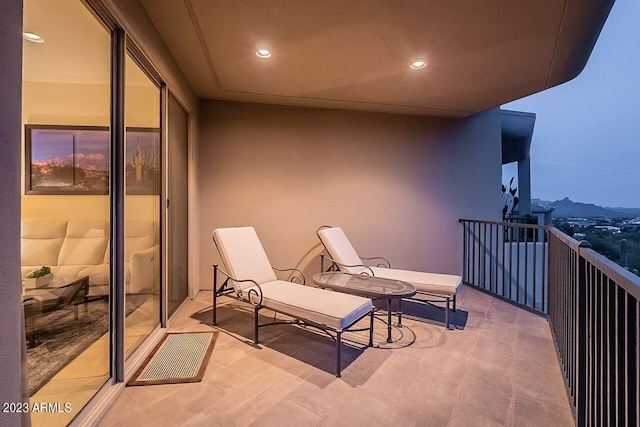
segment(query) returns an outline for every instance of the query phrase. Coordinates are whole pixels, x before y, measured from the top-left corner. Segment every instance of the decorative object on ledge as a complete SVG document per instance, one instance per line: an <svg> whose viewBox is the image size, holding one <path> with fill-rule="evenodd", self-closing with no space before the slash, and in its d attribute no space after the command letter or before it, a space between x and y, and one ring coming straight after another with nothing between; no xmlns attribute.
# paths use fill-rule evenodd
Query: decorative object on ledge
<svg viewBox="0 0 640 427"><path fill-rule="evenodd" d="M110 132L108 127L95 126L36 125L26 124L25 129L25 195L107 195L109 188L109 164ZM126 128L126 191L128 195L143 195L160 194L160 128Z"/></svg>

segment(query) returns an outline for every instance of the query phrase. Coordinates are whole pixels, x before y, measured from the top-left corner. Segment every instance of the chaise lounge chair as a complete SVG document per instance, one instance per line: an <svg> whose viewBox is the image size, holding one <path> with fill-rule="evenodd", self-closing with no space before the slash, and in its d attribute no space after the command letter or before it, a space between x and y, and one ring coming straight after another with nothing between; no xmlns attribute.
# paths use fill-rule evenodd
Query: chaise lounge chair
<svg viewBox="0 0 640 427"><path fill-rule="evenodd" d="M214 264L213 324L217 326L216 311L217 297L223 294L233 296L254 306L254 343L259 344L258 331L260 327L276 324L287 323L302 324L315 327L327 332L335 332L336 348L336 376L341 377L340 349L342 333L349 330L355 324L366 316L370 315L369 336L369 346L373 345L373 305L370 299L321 289L304 285L304 277L300 271L295 269L280 270L272 267L253 227L239 227L235 228L220 228L213 231L213 239L224 264L226 272ZM291 322L278 322L259 324L258 312L262 307L294 318ZM295 275L290 282L277 279L274 271L298 271L302 284L294 283ZM218 271L226 277L221 287L217 285Z"/></svg>
<svg viewBox="0 0 640 427"><path fill-rule="evenodd" d="M342 271L351 274L368 274L379 277L412 283L417 289L416 296L409 299L421 302L433 302L433 298L446 302L445 315L445 327L449 330L450 303L453 302L453 311L455 311L455 302L456 294L462 284L462 277L455 275L430 273L396 269L392 269L388 260L380 257L368 258L359 257L341 227L321 226L316 232L328 255L329 260ZM366 266L362 260L370 261L375 260L382 261L376 266ZM326 255L322 254L322 270L324 271L323 259ZM420 296L428 298L416 298Z"/></svg>

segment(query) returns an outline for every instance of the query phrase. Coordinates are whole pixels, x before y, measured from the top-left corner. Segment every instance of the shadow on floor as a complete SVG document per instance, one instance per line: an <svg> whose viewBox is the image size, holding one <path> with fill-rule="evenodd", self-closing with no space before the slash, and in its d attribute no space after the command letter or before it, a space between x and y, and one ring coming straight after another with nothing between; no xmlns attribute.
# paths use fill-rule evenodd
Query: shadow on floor
<svg viewBox="0 0 640 427"><path fill-rule="evenodd" d="M282 322L286 317L279 314L277 316L260 314L259 319L260 325L264 325L259 328L259 346L253 343L254 327L253 308L246 304L229 303L217 307L217 327L219 331L243 343L259 349L264 346L328 373L335 374L336 362L336 343L333 335L311 326L288 324L266 325L276 321ZM367 333L346 333L342 336L341 359L341 370L345 369L367 349L368 337ZM212 325L212 309L205 309L190 316L204 324Z"/></svg>
<svg viewBox="0 0 640 427"><path fill-rule="evenodd" d="M412 320L437 325L444 326L445 320L445 313L442 303L437 304L426 303L409 300L402 300L402 306L403 318L408 318ZM450 311L450 328L463 330L466 327L469 315L467 311L457 308L456 312ZM386 303L375 302L376 307L386 309ZM392 310L397 310L398 306L396 300L392 304Z"/></svg>

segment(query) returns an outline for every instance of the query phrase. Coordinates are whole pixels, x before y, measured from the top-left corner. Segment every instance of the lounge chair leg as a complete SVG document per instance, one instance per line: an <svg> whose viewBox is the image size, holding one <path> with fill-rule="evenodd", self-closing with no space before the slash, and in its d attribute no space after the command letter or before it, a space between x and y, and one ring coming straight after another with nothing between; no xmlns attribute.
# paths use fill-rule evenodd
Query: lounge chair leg
<svg viewBox="0 0 640 427"><path fill-rule="evenodd" d="M258 318L259 314L258 313L260 308L259 304L254 307L254 344L258 345L259 341L258 337L259 323Z"/></svg>
<svg viewBox="0 0 640 427"><path fill-rule="evenodd" d="M218 265L214 263L213 268L214 266L213 285L213 300L212 305L213 303L212 314L213 314L212 325L215 326L217 325L216 311L217 297L217 291L216 287L217 281L217 275Z"/></svg>
<svg viewBox="0 0 640 427"><path fill-rule="evenodd" d="M402 310L401 303L402 299L398 299L398 327L401 328L402 328Z"/></svg>
<svg viewBox="0 0 640 427"><path fill-rule="evenodd" d="M452 311L455 312L456 312L456 295L453 295L453 306Z"/></svg>
<svg viewBox="0 0 640 427"><path fill-rule="evenodd" d="M341 377L341 338L342 332L338 330L336 340L336 377L339 378Z"/></svg>
<svg viewBox="0 0 640 427"><path fill-rule="evenodd" d="M369 345L369 347L373 347L373 337L374 321L374 317L375 309L372 309L371 311L370 318Z"/></svg>
<svg viewBox="0 0 640 427"><path fill-rule="evenodd" d="M449 319L450 307L450 303L451 299L449 298L446 299L445 320L445 328L448 329L449 329Z"/></svg>
<svg viewBox="0 0 640 427"><path fill-rule="evenodd" d="M387 299L387 311L388 315L387 330L388 334L387 339L387 343L391 343L392 341L392 335L391 337L392 332L392 328L391 323L392 325L391 306L391 299Z"/></svg>

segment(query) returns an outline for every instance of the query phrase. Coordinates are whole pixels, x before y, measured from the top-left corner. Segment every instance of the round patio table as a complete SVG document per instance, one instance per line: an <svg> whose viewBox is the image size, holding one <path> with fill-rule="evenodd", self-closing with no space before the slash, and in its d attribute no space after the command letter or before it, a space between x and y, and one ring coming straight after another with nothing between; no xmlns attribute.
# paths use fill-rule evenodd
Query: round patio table
<svg viewBox="0 0 640 427"><path fill-rule="evenodd" d="M407 282L382 278L364 274L351 274L340 272L325 272L313 275L313 282L318 286L336 291L365 297L375 300L381 299L387 301L387 342L392 343L391 333L392 329L391 315L392 317L391 304L392 300L397 299L399 303L398 306L398 326L402 327L401 318L402 314L400 302L402 298L408 298L414 296L416 292L416 288L411 284Z"/></svg>

